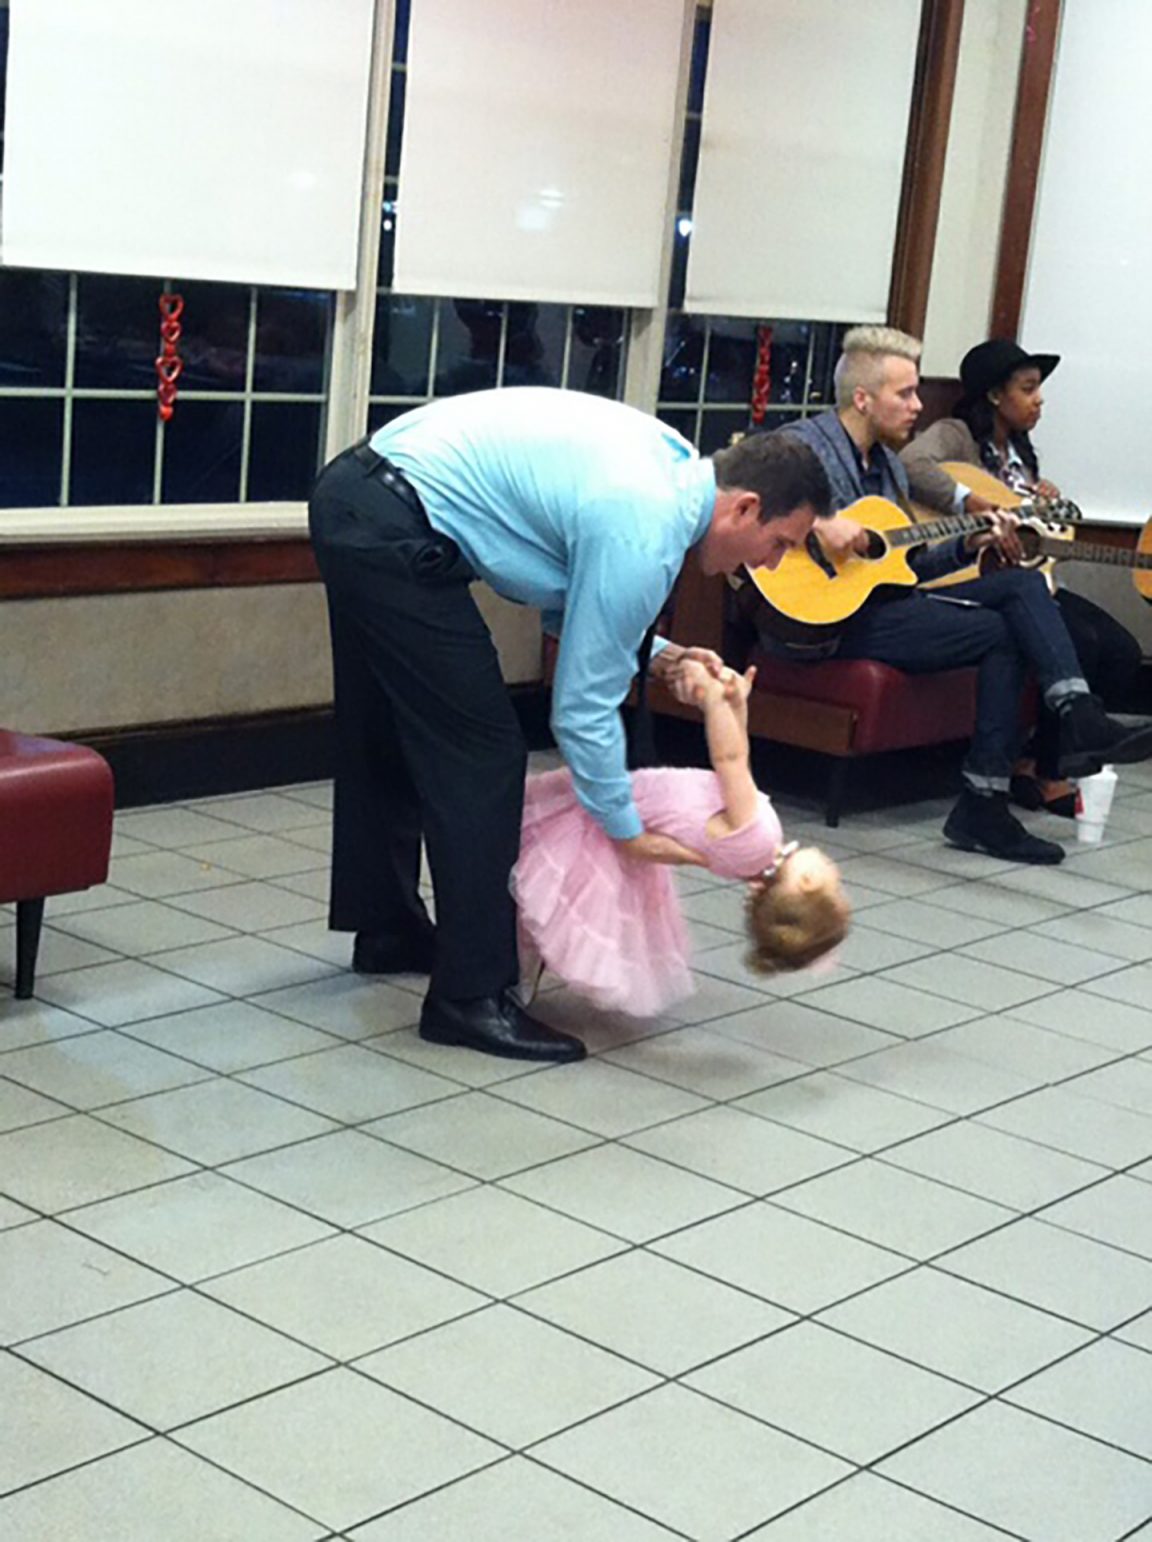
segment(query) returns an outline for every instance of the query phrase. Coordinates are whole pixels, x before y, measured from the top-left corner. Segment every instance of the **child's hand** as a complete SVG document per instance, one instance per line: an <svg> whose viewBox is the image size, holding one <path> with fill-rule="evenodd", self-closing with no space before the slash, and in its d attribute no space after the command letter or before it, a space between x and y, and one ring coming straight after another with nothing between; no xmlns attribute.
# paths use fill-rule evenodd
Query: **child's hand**
<svg viewBox="0 0 1152 1542"><path fill-rule="evenodd" d="M746 703L752 690L756 674L756 666L752 665L742 675L731 669L726 670L722 682L726 699L734 703Z"/></svg>
<svg viewBox="0 0 1152 1542"><path fill-rule="evenodd" d="M702 706L710 699L722 699L725 691L725 686L722 680L716 678L704 664L695 660L681 659L665 677L665 683L677 700L686 705Z"/></svg>

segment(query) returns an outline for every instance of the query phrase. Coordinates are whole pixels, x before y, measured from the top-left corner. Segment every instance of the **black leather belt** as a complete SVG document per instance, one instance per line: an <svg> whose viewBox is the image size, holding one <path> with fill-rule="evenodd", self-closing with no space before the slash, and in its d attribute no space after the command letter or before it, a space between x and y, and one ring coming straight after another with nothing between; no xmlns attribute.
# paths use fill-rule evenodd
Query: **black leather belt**
<svg viewBox="0 0 1152 1542"><path fill-rule="evenodd" d="M427 516L418 492L402 471L386 458L371 448L369 440L365 439L351 447L350 454L364 469L366 474L372 475L417 513L426 521Z"/></svg>

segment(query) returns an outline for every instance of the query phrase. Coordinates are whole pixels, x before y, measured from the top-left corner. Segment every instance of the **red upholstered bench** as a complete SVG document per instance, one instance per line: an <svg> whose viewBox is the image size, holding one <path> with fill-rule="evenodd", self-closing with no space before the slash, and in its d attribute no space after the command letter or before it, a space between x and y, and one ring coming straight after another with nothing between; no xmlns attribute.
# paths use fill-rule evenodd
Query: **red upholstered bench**
<svg viewBox="0 0 1152 1542"><path fill-rule="evenodd" d="M807 664L788 662L756 649L751 660L757 665L756 688L750 710L751 731L835 756L826 808L826 822L833 827L838 823L848 765L854 758L883 752L936 745L970 737L974 726L977 671L971 667L914 676L874 660L829 660Z"/></svg>
<svg viewBox="0 0 1152 1542"><path fill-rule="evenodd" d="M90 888L107 878L113 819L113 778L109 766L101 756L87 747L0 730L0 903L17 903L17 961L15 995L21 999L31 998L45 897Z"/></svg>
<svg viewBox="0 0 1152 1542"><path fill-rule="evenodd" d="M970 737L974 724L976 670L971 668L913 676L877 662L829 660L806 664L779 659L758 650L751 655L759 670L749 707L749 730L756 737L823 753L833 759L824 813L829 826L838 824L848 768L853 760L874 753L934 745ZM733 657L726 617L727 584L723 578L705 577L691 559L685 565L674 593L670 636L679 643L709 646L726 657ZM654 711L687 718L696 716L657 685L650 694Z"/></svg>

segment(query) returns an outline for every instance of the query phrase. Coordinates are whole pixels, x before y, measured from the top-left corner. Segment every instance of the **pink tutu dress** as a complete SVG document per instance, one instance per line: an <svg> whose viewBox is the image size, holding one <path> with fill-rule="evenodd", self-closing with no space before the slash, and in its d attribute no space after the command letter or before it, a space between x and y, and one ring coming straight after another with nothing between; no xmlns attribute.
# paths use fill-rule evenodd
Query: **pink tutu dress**
<svg viewBox="0 0 1152 1542"><path fill-rule="evenodd" d="M693 992L689 937L671 865L639 862L624 855L577 800L569 772L564 768L527 779L520 856L511 878L518 909L522 960L534 955L578 993L602 1009L650 1017ZM744 828L717 839L707 833L708 820L725 810L720 784L712 770L657 768L632 772L633 794L646 831L668 834L704 857L711 873L738 881L754 878L775 861L782 839L780 823L767 797L761 794L757 817Z"/></svg>

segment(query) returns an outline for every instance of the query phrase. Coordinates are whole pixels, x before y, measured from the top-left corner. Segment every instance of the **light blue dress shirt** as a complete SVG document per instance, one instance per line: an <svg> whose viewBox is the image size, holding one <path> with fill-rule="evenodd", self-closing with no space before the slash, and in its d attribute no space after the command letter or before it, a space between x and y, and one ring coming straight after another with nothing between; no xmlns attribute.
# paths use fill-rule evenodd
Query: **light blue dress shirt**
<svg viewBox="0 0 1152 1542"><path fill-rule="evenodd" d="M643 830L631 794L619 708L630 686L640 642L671 591L687 550L706 535L715 502L715 481L711 464L677 433L637 410L580 392L526 386L441 399L404 415L373 434L370 446L401 469L419 492L432 526L455 540L474 572L505 598L541 609L545 628L561 638L554 684L552 726L583 804L613 839L630 838Z"/></svg>

